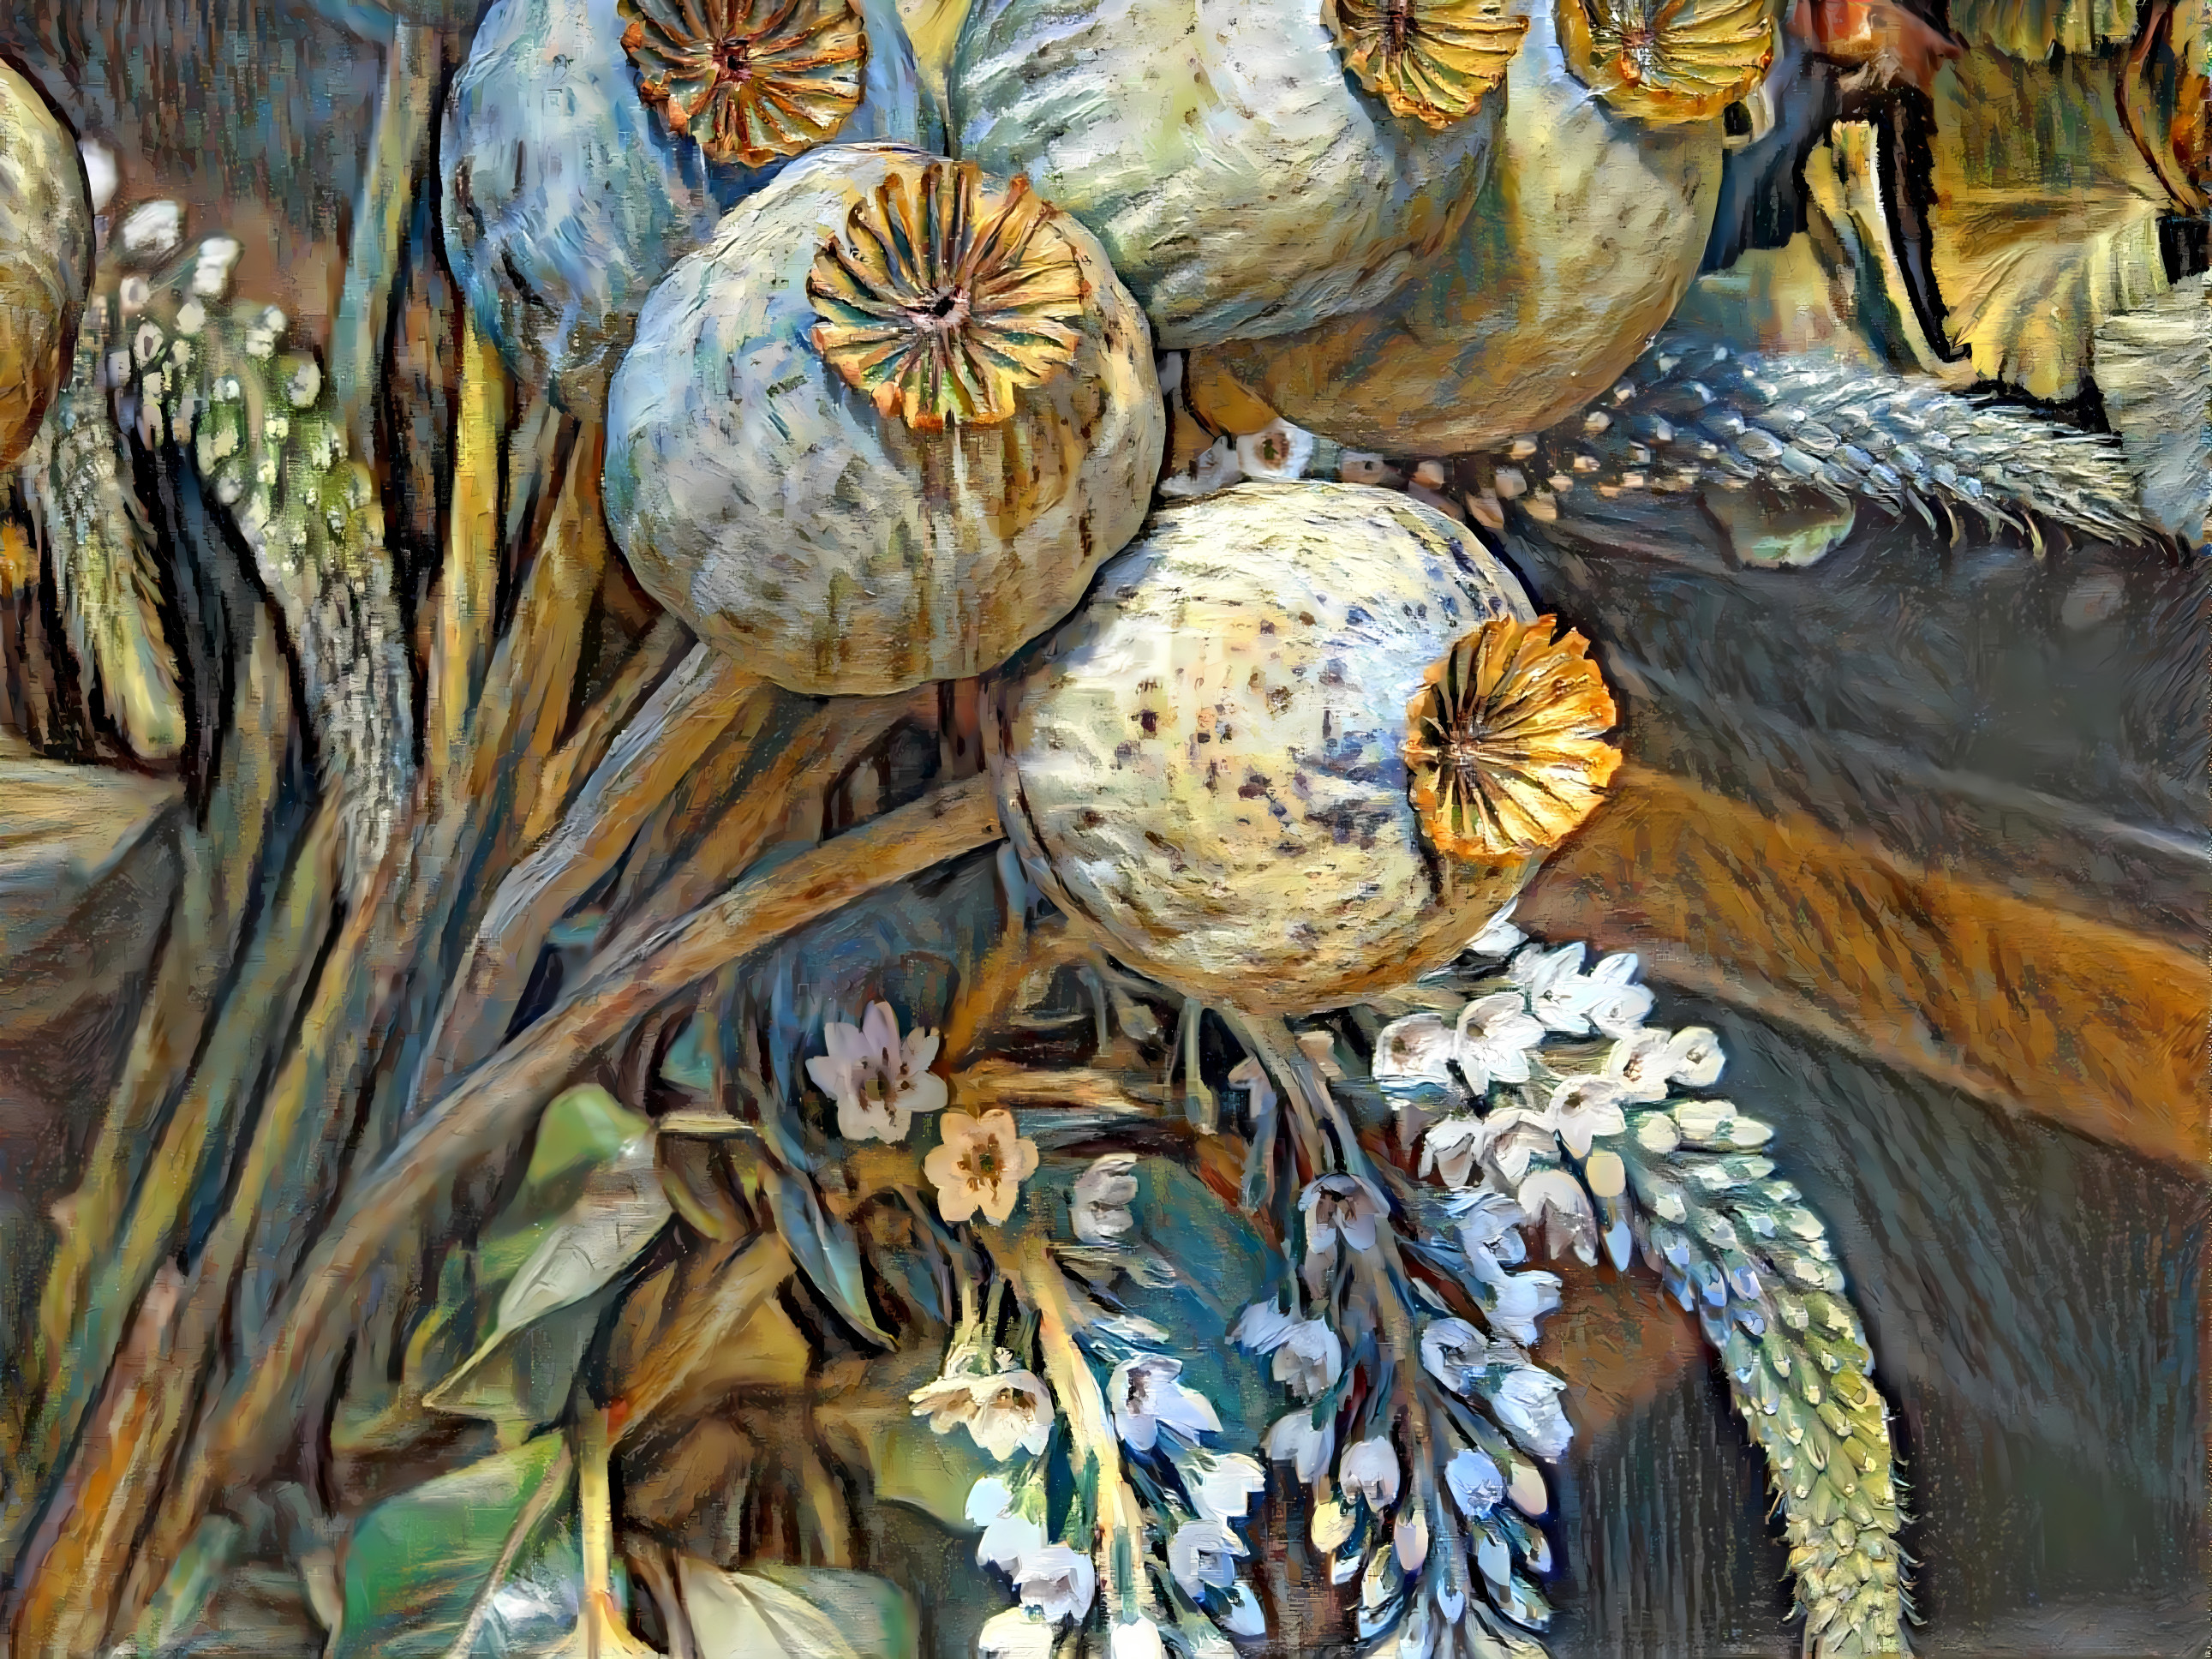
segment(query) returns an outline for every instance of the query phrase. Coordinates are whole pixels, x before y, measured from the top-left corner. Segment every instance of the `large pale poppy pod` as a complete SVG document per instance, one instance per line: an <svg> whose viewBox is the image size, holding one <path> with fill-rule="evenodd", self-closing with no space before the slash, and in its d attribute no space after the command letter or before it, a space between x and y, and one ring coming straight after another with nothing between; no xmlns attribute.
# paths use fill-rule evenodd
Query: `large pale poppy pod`
<svg viewBox="0 0 2212 1659"><path fill-rule="evenodd" d="M645 296L677 259L706 243L722 214L775 176L793 158L830 141L916 140L923 108L912 52L891 0L499 0L477 30L469 59L455 81L441 134L447 255L479 319L517 375L575 414L594 417Z"/></svg>
<svg viewBox="0 0 2212 1659"><path fill-rule="evenodd" d="M1496 92L1525 26L1497 0L977 0L963 28L948 82L952 141L960 155L1001 173L1018 172L1096 233L1168 349L1292 331L1379 302L1450 236L1484 174L1498 115Z"/></svg>
<svg viewBox="0 0 2212 1659"><path fill-rule="evenodd" d="M1452 957L1521 889L1545 854L1589 814L1615 765L1613 702L1579 638L1535 613L1515 579L1458 525L1397 493L1345 484L1249 484L1155 514L1140 539L1104 569L1083 611L1006 672L985 726L1003 821L1033 880L1132 965L1180 991L1255 1012L1298 1012L1342 1005L1409 980Z"/></svg>
<svg viewBox="0 0 2212 1659"><path fill-rule="evenodd" d="M67 373L94 258L92 210L84 167L73 137L37 88L7 64L0 62L0 468L11 467L29 445Z"/></svg>
<svg viewBox="0 0 2212 1659"><path fill-rule="evenodd" d="M610 526L641 581L697 632L757 672L806 694L883 694L990 669L1068 611L1099 565L1138 532L1164 444L1164 416L1144 319L1087 232L1027 189L902 146L830 146L798 164L726 219L711 246L680 262L647 303L609 396L605 497Z"/></svg>
<svg viewBox="0 0 2212 1659"><path fill-rule="evenodd" d="M1477 448L1548 425L1605 390L1667 320L1696 273L1712 220L1723 163L1719 116L1656 124L1622 112L1571 71L1548 5L1531 15L1528 39L1509 69L1498 150L1489 176L1455 243L1376 308L1293 335L1222 345L1196 371L1222 370L1290 422L1352 446L1401 453L1446 453Z"/></svg>

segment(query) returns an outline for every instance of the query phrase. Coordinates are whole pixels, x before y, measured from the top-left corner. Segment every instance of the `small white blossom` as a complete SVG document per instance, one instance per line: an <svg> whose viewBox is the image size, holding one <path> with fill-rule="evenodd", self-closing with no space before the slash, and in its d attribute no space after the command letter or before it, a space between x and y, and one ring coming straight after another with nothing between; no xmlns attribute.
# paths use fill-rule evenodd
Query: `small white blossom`
<svg viewBox="0 0 2212 1659"><path fill-rule="evenodd" d="M1075 1182L1071 1199L1073 1228L1079 1241L1091 1244L1113 1244L1134 1227L1134 1219L1128 1205L1136 1198L1139 1185L1132 1172L1137 1161L1133 1154L1115 1153L1098 1158Z"/></svg>
<svg viewBox="0 0 2212 1659"><path fill-rule="evenodd" d="M1236 1561L1249 1553L1236 1532L1216 1522L1199 1519L1182 1524L1169 1539L1167 1553L1170 1572L1185 1591L1195 1599L1207 1587L1225 1589L1236 1582L1237 1574Z"/></svg>
<svg viewBox="0 0 2212 1659"><path fill-rule="evenodd" d="M1090 1556L1062 1544L1049 1544L1023 1559L1014 1570L1015 1588L1024 1605L1036 1609L1047 1621L1066 1618L1081 1621L1088 1613L1095 1596L1096 1571Z"/></svg>
<svg viewBox="0 0 2212 1659"><path fill-rule="evenodd" d="M1275 1351L1272 1370L1273 1377L1304 1399L1316 1399L1333 1387L1342 1374L1343 1346L1334 1331L1320 1319L1295 1322Z"/></svg>
<svg viewBox="0 0 2212 1659"><path fill-rule="evenodd" d="M1330 1259L1340 1236L1351 1249L1363 1253L1375 1249L1377 1220L1384 1212L1383 1200L1372 1186L1358 1176L1339 1172L1319 1176L1303 1191L1299 1205L1306 1222L1308 1261Z"/></svg>
<svg viewBox="0 0 2212 1659"><path fill-rule="evenodd" d="M1498 1421L1522 1446L1538 1456L1554 1461L1565 1454L1572 1432L1557 1397L1566 1385L1561 1380L1534 1367L1516 1364L1482 1390Z"/></svg>
<svg viewBox="0 0 2212 1659"><path fill-rule="evenodd" d="M898 1142L905 1139L914 1115L942 1109L949 1097L947 1083L929 1071L941 1042L936 1032L916 1030L900 1037L896 1016L888 1003L870 1004L859 1027L832 1020L825 1023L823 1034L827 1054L806 1060L808 1076L836 1103L839 1133L847 1139Z"/></svg>
<svg viewBox="0 0 2212 1659"><path fill-rule="evenodd" d="M1121 1440L1137 1451L1153 1449L1164 1426L1193 1441L1201 1432L1219 1431L1220 1424L1213 1406L1200 1394L1177 1381L1182 1367L1181 1360L1163 1355L1140 1355L1117 1366L1109 1378L1107 1394Z"/></svg>
<svg viewBox="0 0 2212 1659"><path fill-rule="evenodd" d="M1022 1607L1006 1609L985 1621L976 1637L976 1659L1050 1659L1055 1639L1052 1623Z"/></svg>
<svg viewBox="0 0 2212 1659"><path fill-rule="evenodd" d="M1478 1261L1475 1267L1478 1294L1492 1328L1523 1345L1533 1345L1538 1339L1537 1321L1559 1307L1561 1282L1557 1275L1542 1270L1510 1273Z"/></svg>
<svg viewBox="0 0 2212 1659"><path fill-rule="evenodd" d="M1510 1560L1509 1548L1504 1538L1496 1532L1484 1528L1479 1534L1477 1544L1477 1565L1485 1578L1502 1589L1509 1586L1510 1576Z"/></svg>
<svg viewBox="0 0 2212 1659"><path fill-rule="evenodd" d="M1510 1194L1486 1187L1453 1201L1460 1243L1472 1263L1484 1259L1510 1266L1525 1260L1526 1248L1520 1230L1528 1218Z"/></svg>
<svg viewBox="0 0 2212 1659"><path fill-rule="evenodd" d="M1522 989L1528 1000L1528 1012L1550 1030L1569 1035L1586 1035L1590 1029L1585 1011L1606 988L1595 985L1581 970L1584 955L1584 945L1576 942L1548 952L1533 945L1520 951L1508 965L1508 978Z"/></svg>
<svg viewBox="0 0 2212 1659"><path fill-rule="evenodd" d="M1251 1498L1266 1487L1266 1472L1254 1458L1243 1454L1220 1454L1193 1449L1178 1465L1186 1492L1200 1517L1223 1524L1244 1517L1249 1509Z"/></svg>
<svg viewBox="0 0 2212 1659"><path fill-rule="evenodd" d="M1217 439L1181 471L1161 479L1158 488L1161 494L1170 498L1186 499L1210 495L1235 484L1243 476L1237 447L1225 435Z"/></svg>
<svg viewBox="0 0 2212 1659"><path fill-rule="evenodd" d="M1228 1634L1243 1640L1253 1640L1266 1636L1267 1627L1264 1613L1249 1587L1240 1582L1230 1590L1230 1605L1220 1622Z"/></svg>
<svg viewBox="0 0 2212 1659"><path fill-rule="evenodd" d="M1516 900L1509 902L1497 913L1466 948L1472 953L1485 957L1502 957L1510 954L1525 941L1526 935L1510 919L1517 903Z"/></svg>
<svg viewBox="0 0 2212 1659"><path fill-rule="evenodd" d="M959 1110L945 1111L940 1121L940 1143L923 1158L923 1174L937 1192L939 1213L947 1224L957 1225L980 1212L988 1222L1002 1224L1010 1218L1024 1182L1039 1168L1040 1154L1035 1141L1019 1135L1016 1121L1009 1111L994 1107L974 1117Z"/></svg>
<svg viewBox="0 0 2212 1659"><path fill-rule="evenodd" d="M1662 1030L1645 1029L1628 1034L1614 1042L1606 1061L1604 1075L1619 1087L1619 1099L1626 1103L1648 1103L1664 1099L1668 1091L1668 1075L1673 1064L1669 1034Z"/></svg>
<svg viewBox="0 0 2212 1659"><path fill-rule="evenodd" d="M1585 1263L1595 1263L1598 1231L1596 1219L1586 1191L1572 1176L1554 1167L1532 1172L1517 1188L1517 1199L1534 1221L1541 1220L1546 1228L1547 1247L1555 1256L1561 1249L1571 1247Z"/></svg>
<svg viewBox="0 0 2212 1659"><path fill-rule="evenodd" d="M1607 1078L1579 1075L1565 1079L1555 1087L1547 1109L1551 1126L1577 1160L1587 1158L1595 1138L1621 1133L1627 1126L1620 1102L1620 1085Z"/></svg>
<svg viewBox="0 0 2212 1659"><path fill-rule="evenodd" d="M1244 477L1262 480L1289 481L1303 477L1311 462L1315 444L1314 434L1279 418L1257 432L1239 437L1236 441L1237 458Z"/></svg>
<svg viewBox="0 0 2212 1659"><path fill-rule="evenodd" d="M1394 1446L1386 1437L1374 1437L1347 1447L1338 1467L1338 1482L1348 1498L1358 1498L1379 1515L1395 1501L1401 1484L1401 1467Z"/></svg>
<svg viewBox="0 0 2212 1659"><path fill-rule="evenodd" d="M1246 1307L1229 1332L1230 1340L1254 1352L1270 1353L1279 1347L1298 1321L1297 1316L1270 1302L1256 1302Z"/></svg>
<svg viewBox="0 0 2212 1659"><path fill-rule="evenodd" d="M183 207L173 200L158 200L143 204L125 216L118 234L125 249L134 255L148 258L166 257L181 244L183 231Z"/></svg>
<svg viewBox="0 0 2212 1659"><path fill-rule="evenodd" d="M1389 1095L1402 1096L1421 1088L1432 1088L1462 1099L1465 1093L1450 1066L1458 1042L1454 1030L1439 1014L1422 1012L1385 1024L1376 1037L1370 1068L1371 1076Z"/></svg>
<svg viewBox="0 0 2212 1659"><path fill-rule="evenodd" d="M1050 1395L1042 1382L1029 1370L1008 1368L991 1374L964 1373L945 1376L910 1395L914 1416L928 1418L933 1431L943 1436L957 1426L965 1426L976 1444L999 1462L1006 1462L1018 1447L1040 1455L1048 1444L1056 1413Z"/></svg>
<svg viewBox="0 0 2212 1659"><path fill-rule="evenodd" d="M1448 1462L1444 1473L1447 1486L1462 1512L1471 1518L1480 1518L1488 1514L1506 1494L1505 1478L1493 1460L1480 1449L1462 1449Z"/></svg>
<svg viewBox="0 0 2212 1659"><path fill-rule="evenodd" d="M1507 990L1473 1000L1461 1012L1455 1026L1456 1060L1470 1086L1479 1094L1492 1082L1527 1082L1531 1075L1528 1052L1543 1041L1544 1024L1526 1012L1521 994Z"/></svg>
<svg viewBox="0 0 2212 1659"><path fill-rule="evenodd" d="M1425 1517L1420 1508L1413 1507L1401 1513L1395 1522L1393 1533L1394 1549L1398 1564L1407 1572L1417 1571L1426 1559L1430 1544L1430 1535Z"/></svg>
<svg viewBox="0 0 2212 1659"><path fill-rule="evenodd" d="M1328 1471L1334 1455L1335 1436L1334 1418L1316 1427L1310 1411L1300 1410L1279 1419L1270 1427L1265 1445L1271 1460L1291 1462L1300 1482L1310 1486Z"/></svg>
<svg viewBox="0 0 2212 1659"><path fill-rule="evenodd" d="M1113 1624L1109 1641L1109 1659L1165 1659L1165 1650L1159 1627L1149 1618L1139 1613L1130 1620Z"/></svg>
<svg viewBox="0 0 2212 1659"><path fill-rule="evenodd" d="M1419 1343L1424 1367L1449 1389L1462 1395L1471 1392L1483 1368L1492 1363L1490 1342L1469 1323L1455 1316L1433 1319L1424 1329Z"/></svg>
<svg viewBox="0 0 2212 1659"><path fill-rule="evenodd" d="M1716 1034L1707 1028L1692 1026L1677 1032L1668 1044L1668 1075L1672 1080L1692 1087L1708 1087L1717 1082L1723 1070L1725 1058Z"/></svg>
<svg viewBox="0 0 2212 1659"><path fill-rule="evenodd" d="M965 1514L970 1523L984 1528L976 1550L977 1563L1011 1571L1019 1559L1043 1547L1047 1540L1042 1523L1012 1510L1013 1493L1003 1480L988 1476L975 1481L967 1501Z"/></svg>
<svg viewBox="0 0 2212 1659"><path fill-rule="evenodd" d="M1473 1178L1475 1164L1488 1138L1483 1119L1471 1116L1445 1117L1429 1126L1424 1135L1419 1171L1424 1176L1434 1171L1442 1176L1446 1185L1455 1190L1465 1188Z"/></svg>

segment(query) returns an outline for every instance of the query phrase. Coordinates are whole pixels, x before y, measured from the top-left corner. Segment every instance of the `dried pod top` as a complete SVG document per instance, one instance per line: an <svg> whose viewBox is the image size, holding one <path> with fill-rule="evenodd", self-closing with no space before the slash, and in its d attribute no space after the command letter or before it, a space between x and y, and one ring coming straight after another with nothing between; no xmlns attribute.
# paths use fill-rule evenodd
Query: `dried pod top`
<svg viewBox="0 0 2212 1659"><path fill-rule="evenodd" d="M1474 113L1502 82L1528 28L1527 17L1509 13L1500 0L1323 0L1322 20L1335 38L1347 69L1396 116L1419 119L1437 129Z"/></svg>
<svg viewBox="0 0 2212 1659"><path fill-rule="evenodd" d="M806 288L820 319L811 334L817 349L848 385L869 396L879 413L923 430L940 430L950 423L991 426L1012 416L1018 390L1043 384L1073 362L1088 292L1074 249L1054 222L1057 215L1018 177L1002 191L986 191L976 166L946 161L927 165L917 179L896 172L851 210L842 233L827 239L815 259Z"/></svg>
<svg viewBox="0 0 2212 1659"><path fill-rule="evenodd" d="M94 265L93 220L84 167L70 133L35 86L0 61L0 470L12 465L35 436L46 409L64 384Z"/></svg>
<svg viewBox="0 0 2212 1659"><path fill-rule="evenodd" d="M834 138L861 102L869 45L866 24L851 0L620 0L623 49L640 76L640 95L659 112L672 133L695 138L710 161L758 167Z"/></svg>
<svg viewBox="0 0 2212 1659"><path fill-rule="evenodd" d="M1755 88L1765 76L1776 48L1776 15L1771 0L1557 0L1557 25L1566 63L1575 76L1618 111L1658 125L1710 120Z"/></svg>

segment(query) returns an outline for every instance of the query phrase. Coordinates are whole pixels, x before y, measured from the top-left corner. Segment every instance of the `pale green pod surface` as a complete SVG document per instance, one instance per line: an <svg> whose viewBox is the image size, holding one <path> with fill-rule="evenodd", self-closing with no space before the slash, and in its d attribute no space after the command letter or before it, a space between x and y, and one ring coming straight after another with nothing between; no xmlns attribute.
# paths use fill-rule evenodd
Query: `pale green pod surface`
<svg viewBox="0 0 2212 1659"><path fill-rule="evenodd" d="M774 177L792 157L827 141L918 140L924 106L912 51L893 0L798 0L790 7L726 0L501 0L486 14L450 94L441 138L444 233L448 258L478 320L518 378L580 417L594 418L644 297L678 258L706 244L722 215ZM716 46L752 38L757 30L760 70L749 81L720 80ZM739 85L791 91L794 100L738 107ZM842 60L823 67L808 27L825 23ZM776 82L772 47L803 61ZM668 68L673 60L699 70L687 81Z"/></svg>
<svg viewBox="0 0 2212 1659"><path fill-rule="evenodd" d="M1132 966L1186 994L1256 1012L1316 1011L1401 983L1455 956L1524 884L1541 854L1587 812L1612 764L1610 701L1573 635L1554 645L1517 582L1463 527L1398 493L1351 485L1252 483L1155 514L1139 540L1106 568L1082 611L1011 668L994 699L986 733L1003 821L1033 880ZM1500 644L1506 696L1463 734L1474 765L1499 757L1550 784L1559 810L1540 823L1513 815L1493 848L1477 847L1483 824L1436 811L1408 751L1420 700L1476 641ZM1444 821L1477 832L1449 854Z"/></svg>
<svg viewBox="0 0 2212 1659"><path fill-rule="evenodd" d="M1144 319L1089 234L1025 191L899 145L832 146L805 158L725 219L710 246L681 262L650 298L610 392L604 497L610 526L641 582L695 629L752 671L805 694L884 694L992 668L1072 609L1100 564L1138 532L1164 444L1164 415ZM825 272L866 288L842 308L815 295Z"/></svg>
<svg viewBox="0 0 2212 1659"><path fill-rule="evenodd" d="M94 260L93 216L83 165L72 136L38 89L5 63L0 63L0 468L12 467L29 445L66 375Z"/></svg>
<svg viewBox="0 0 2212 1659"><path fill-rule="evenodd" d="M1501 6L1469 0L1421 0L1412 14L1438 18L1441 44L1408 75L1372 56L1349 65L1388 23L1370 0L1340 0L1333 33L1320 0L976 0L962 30L950 75L949 105L956 153L1000 174L1026 173L1041 192L1091 228L1146 312L1163 349L1288 332L1380 303L1451 235L1484 174L1501 100L1492 95L1522 27ZM1448 94L1441 107L1408 91Z"/></svg>
<svg viewBox="0 0 2212 1659"><path fill-rule="evenodd" d="M1527 41L1509 70L1498 156L1455 244L1377 309L1305 333L1223 347L1221 367L1290 422L1350 445L1400 453L1443 454L1478 448L1549 425L1606 390L1668 319L1698 270L1717 202L1724 149L1718 118L1660 125L1618 112L1571 75L1560 50L1551 5L1538 0Z"/></svg>

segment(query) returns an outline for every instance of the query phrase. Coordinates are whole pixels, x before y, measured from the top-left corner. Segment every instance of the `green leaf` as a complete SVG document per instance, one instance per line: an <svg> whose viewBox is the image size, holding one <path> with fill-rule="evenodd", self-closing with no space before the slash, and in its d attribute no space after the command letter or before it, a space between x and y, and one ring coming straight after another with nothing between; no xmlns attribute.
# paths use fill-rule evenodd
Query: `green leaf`
<svg viewBox="0 0 2212 1659"><path fill-rule="evenodd" d="M356 1528L346 1553L343 1623L330 1659L446 1659L475 1619L477 1629L464 1654L488 1656L539 1650L565 1639L573 1624L582 1568L570 1504L560 1501L571 1474L563 1436L549 1433L402 1493L372 1510Z"/></svg>
<svg viewBox="0 0 2212 1659"><path fill-rule="evenodd" d="M850 1227L824 1213L817 1201L811 1182L765 1162L761 1166L764 1189L778 1229L796 1262L815 1289L832 1304L856 1329L885 1348L896 1346L893 1340L877 1322L864 1285L858 1242Z"/></svg>
<svg viewBox="0 0 2212 1659"><path fill-rule="evenodd" d="M868 1468L875 1502L901 1504L922 1513L955 1534L972 1535L978 1530L966 1517L968 1497L975 1481L986 1476L1009 1477L1007 1468L991 1459L963 1429L940 1437L914 1413L910 1395L937 1376L941 1361L933 1349L916 1347L868 1363L854 1388L817 1401L817 1419L851 1441L850 1449Z"/></svg>
<svg viewBox="0 0 2212 1659"><path fill-rule="evenodd" d="M623 1107L603 1088L584 1085L565 1091L548 1105L541 1117L532 1155L520 1189L484 1236L479 1251L478 1280L483 1285L497 1285L512 1277L555 1224L582 1194L592 1172L616 1160L627 1145L652 1133L653 1123Z"/></svg>
<svg viewBox="0 0 2212 1659"><path fill-rule="evenodd" d="M767 1567L752 1572L726 1573L688 1556L678 1561L678 1583L702 1659L913 1659L919 1652L918 1618L905 1591L887 1579L864 1573L824 1569Z"/></svg>

